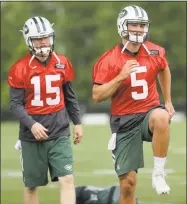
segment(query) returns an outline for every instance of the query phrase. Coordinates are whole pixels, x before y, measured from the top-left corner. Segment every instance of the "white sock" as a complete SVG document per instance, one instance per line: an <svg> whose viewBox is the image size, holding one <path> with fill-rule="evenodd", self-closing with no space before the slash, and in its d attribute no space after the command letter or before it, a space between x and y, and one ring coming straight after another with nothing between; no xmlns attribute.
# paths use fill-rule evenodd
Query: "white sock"
<svg viewBox="0 0 187 204"><path fill-rule="evenodd" d="M164 168L166 160L166 157L163 158L159 157L154 157L154 168Z"/></svg>

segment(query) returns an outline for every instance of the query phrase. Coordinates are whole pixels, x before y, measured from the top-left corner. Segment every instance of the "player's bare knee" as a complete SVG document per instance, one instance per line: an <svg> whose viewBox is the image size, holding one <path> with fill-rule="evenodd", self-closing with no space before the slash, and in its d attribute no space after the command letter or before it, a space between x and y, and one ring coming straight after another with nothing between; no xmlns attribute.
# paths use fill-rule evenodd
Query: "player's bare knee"
<svg viewBox="0 0 187 204"><path fill-rule="evenodd" d="M74 179L73 175L65 175L67 176L59 177L59 181L62 186L73 186L74 184Z"/></svg>
<svg viewBox="0 0 187 204"><path fill-rule="evenodd" d="M123 196L127 197L132 196L133 192L134 194L136 183L136 179L135 177L131 175L126 174L124 175L120 177L119 176L120 182L120 193L124 195Z"/></svg>
<svg viewBox="0 0 187 204"><path fill-rule="evenodd" d="M156 127L159 128L165 128L169 126L169 119L170 119L169 115L167 111L163 109L156 109L151 113L150 118L150 128L153 129Z"/></svg>
<svg viewBox="0 0 187 204"><path fill-rule="evenodd" d="M133 192L134 194L135 187L134 189L135 185L135 184L132 179L129 179L127 180L120 185L120 190L121 194L122 194L126 197L132 196Z"/></svg>
<svg viewBox="0 0 187 204"><path fill-rule="evenodd" d="M32 194L36 193L37 189L36 187L25 187L25 192L26 190L27 194Z"/></svg>
<svg viewBox="0 0 187 204"><path fill-rule="evenodd" d="M166 111L164 112L163 112L160 114L159 115L155 120L155 125L154 123L155 127L161 128L165 128L164 129L168 127L169 125L169 115Z"/></svg>

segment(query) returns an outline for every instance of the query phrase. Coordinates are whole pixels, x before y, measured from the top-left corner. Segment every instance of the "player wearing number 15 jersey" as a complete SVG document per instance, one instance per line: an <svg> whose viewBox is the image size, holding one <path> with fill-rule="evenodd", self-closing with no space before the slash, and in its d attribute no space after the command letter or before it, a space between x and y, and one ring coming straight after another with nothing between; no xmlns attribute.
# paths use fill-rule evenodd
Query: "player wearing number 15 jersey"
<svg viewBox="0 0 187 204"><path fill-rule="evenodd" d="M165 48L148 41L149 24L150 25L146 11L140 7L136 6L128 6L120 12L117 20L118 32L123 42L102 55L95 65L93 71L93 98L96 102L100 102L110 98L111 100L111 118L110 123L112 132L112 136L107 147L111 150L116 172L119 178L120 186L120 204L135 204L135 198L134 196L136 184L136 174L139 168L144 167L143 158L143 141L152 142L154 157L154 168L152 176L152 185L158 194L168 194L170 189L165 180L164 166L166 158L169 142L169 122L174 113L174 109L171 101L170 88L171 81L168 63L165 57ZM157 76L159 80L165 102L164 106L160 104L159 97L156 87L156 80Z"/></svg>
<svg viewBox="0 0 187 204"><path fill-rule="evenodd" d="M74 78L74 71L71 63L64 55L54 53L54 31L50 22L44 17L37 16L27 20L24 25L22 32L26 43L30 51L29 54L18 61L11 67L8 78L8 82L10 86L11 109L14 114L20 121L19 139L20 145L23 176L23 180L25 185L24 200L24 204L31 204L39 203L37 195L37 187L48 184L48 168L51 176L51 181L60 181L60 204L64 203L75 204L75 195L73 173L73 160L70 138L69 116L75 126L74 129L74 144L78 144L82 138L82 131L80 115L80 109L71 82Z"/></svg>

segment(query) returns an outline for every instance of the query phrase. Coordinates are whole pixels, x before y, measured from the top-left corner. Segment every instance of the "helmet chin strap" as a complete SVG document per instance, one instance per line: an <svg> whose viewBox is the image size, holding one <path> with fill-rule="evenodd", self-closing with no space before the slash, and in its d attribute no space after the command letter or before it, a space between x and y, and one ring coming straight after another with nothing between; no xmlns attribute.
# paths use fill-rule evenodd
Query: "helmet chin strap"
<svg viewBox="0 0 187 204"><path fill-rule="evenodd" d="M60 64L60 60L54 51L53 52L53 53L58 63L56 64Z"/></svg>
<svg viewBox="0 0 187 204"><path fill-rule="evenodd" d="M147 52L150 56L150 51L148 49L145 45L144 43L142 44L144 48Z"/></svg>
<svg viewBox="0 0 187 204"><path fill-rule="evenodd" d="M123 47L121 51L122 54L130 41L127 41Z"/></svg>
<svg viewBox="0 0 187 204"><path fill-rule="evenodd" d="M29 66L33 69L37 68L37 66L31 66L31 62L32 62L35 56L36 55L33 55L30 60L29 62ZM53 53L58 63L56 64L60 64L60 60L54 51L51 53Z"/></svg>
<svg viewBox="0 0 187 204"><path fill-rule="evenodd" d="M33 69L37 68L37 66L31 66L31 64L33 60L35 57L35 56L39 55L38 56L45 54L49 54L50 50L51 52L51 47L43 47L41 48L36 48L32 49L34 50L34 53L31 58L29 62L29 66Z"/></svg>
<svg viewBox="0 0 187 204"><path fill-rule="evenodd" d="M30 60L29 62L29 66L33 69L37 68L37 66L31 66L31 63L35 56L36 55L33 55Z"/></svg>

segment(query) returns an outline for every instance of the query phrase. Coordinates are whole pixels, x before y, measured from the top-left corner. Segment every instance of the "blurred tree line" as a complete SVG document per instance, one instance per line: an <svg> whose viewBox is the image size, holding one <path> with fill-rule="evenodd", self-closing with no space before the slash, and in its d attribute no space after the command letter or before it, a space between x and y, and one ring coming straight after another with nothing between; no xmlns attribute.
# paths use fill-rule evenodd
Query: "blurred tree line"
<svg viewBox="0 0 187 204"><path fill-rule="evenodd" d="M126 6L135 4L144 8L148 13L151 24L149 40L162 46L165 47L172 74L172 97L174 104L186 103L186 15L186 2L99 2L2 2L1 8L1 77L2 109L8 109L9 99L9 87L7 83L7 75L10 68L14 63L28 52L26 45L21 32L19 32L27 19L33 16L38 15L45 17L52 23L54 22L54 28L56 35L55 51L63 54L69 58L74 67L76 75L73 85L76 91L79 101L88 101L88 104L92 104L91 94L92 84L92 70L93 66L101 54L114 46L115 44L120 43L120 38L117 32L116 20L119 12Z"/></svg>

